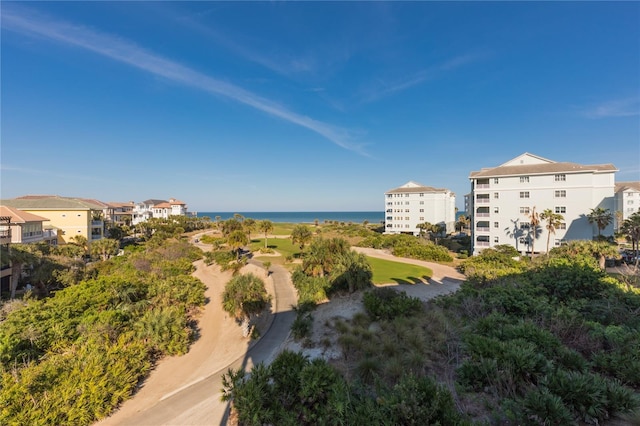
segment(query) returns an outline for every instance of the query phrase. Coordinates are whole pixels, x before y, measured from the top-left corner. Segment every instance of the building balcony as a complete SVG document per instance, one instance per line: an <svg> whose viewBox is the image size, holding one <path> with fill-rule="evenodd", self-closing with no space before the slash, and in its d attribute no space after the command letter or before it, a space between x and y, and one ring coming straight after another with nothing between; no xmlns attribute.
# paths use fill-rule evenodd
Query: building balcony
<svg viewBox="0 0 640 426"><path fill-rule="evenodd" d="M487 247L491 244L489 242L479 241L478 240L475 244L476 246L481 247Z"/></svg>
<svg viewBox="0 0 640 426"><path fill-rule="evenodd" d="M488 204L490 203L490 199L488 198L479 198L474 201L478 204Z"/></svg>
<svg viewBox="0 0 640 426"><path fill-rule="evenodd" d="M478 189L484 189L482 188L486 189L490 187L490 185L488 184L476 184L475 188Z"/></svg>
<svg viewBox="0 0 640 426"><path fill-rule="evenodd" d="M490 227L476 227L476 231L479 233L486 233L490 232Z"/></svg>
<svg viewBox="0 0 640 426"><path fill-rule="evenodd" d="M490 217L490 213L477 213L476 212L475 217Z"/></svg>

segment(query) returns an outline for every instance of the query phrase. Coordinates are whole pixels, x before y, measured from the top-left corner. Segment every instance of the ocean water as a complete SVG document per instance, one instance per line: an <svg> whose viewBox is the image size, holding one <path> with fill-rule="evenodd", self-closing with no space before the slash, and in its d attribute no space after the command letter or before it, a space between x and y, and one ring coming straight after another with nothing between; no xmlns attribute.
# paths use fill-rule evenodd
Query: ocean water
<svg viewBox="0 0 640 426"><path fill-rule="evenodd" d="M335 221L347 223L362 223L366 220L370 223L380 223L384 221L384 211L342 211L340 212L197 212L198 217L208 217L214 222L217 216L222 220L226 220L234 217L234 214L239 214L246 218L251 218L255 220L269 220L273 222L288 223L314 223L316 219L321 223L328 221Z"/></svg>

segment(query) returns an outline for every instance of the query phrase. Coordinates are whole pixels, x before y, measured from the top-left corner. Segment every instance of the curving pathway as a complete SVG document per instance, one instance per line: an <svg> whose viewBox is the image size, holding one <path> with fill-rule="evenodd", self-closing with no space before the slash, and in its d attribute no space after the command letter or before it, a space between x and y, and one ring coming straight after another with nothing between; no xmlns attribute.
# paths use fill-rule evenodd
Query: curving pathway
<svg viewBox="0 0 640 426"><path fill-rule="evenodd" d="M161 360L135 395L127 401L111 416L97 423L98 426L111 425L148 425L152 426L167 425L217 425L226 424L227 404L220 401L222 376L230 368L237 369L243 367L249 370L257 363L270 361L287 338L295 315L290 306L297 304L297 294L291 283L287 270L277 265L271 267L272 273L267 277L259 261L250 261L243 271L262 276L273 299L271 314L262 320L262 337L255 342L241 336L240 326L221 309L221 296L225 284L231 277L231 272L221 272L218 266L206 266L202 260L195 263L197 269L194 274L207 286L206 294L207 302L199 318L199 337L192 345L188 353L182 356L170 357Z"/></svg>

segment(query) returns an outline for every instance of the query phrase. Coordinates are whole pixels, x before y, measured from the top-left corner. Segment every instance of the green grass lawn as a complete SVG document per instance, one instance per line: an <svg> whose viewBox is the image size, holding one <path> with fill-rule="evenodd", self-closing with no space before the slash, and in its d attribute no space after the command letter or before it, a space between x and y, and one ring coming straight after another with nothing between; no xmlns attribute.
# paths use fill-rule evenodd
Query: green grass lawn
<svg viewBox="0 0 640 426"><path fill-rule="evenodd" d="M416 265L386 260L367 256L367 258L372 268L373 276L372 280L374 284L386 284L390 283L407 284L416 284L425 281L432 276L433 272L431 269Z"/></svg>
<svg viewBox="0 0 640 426"><path fill-rule="evenodd" d="M299 257L300 251L299 246L294 246L289 238L268 238L267 241L268 247L281 255L279 256L261 256L258 250L264 247L264 238L252 238L250 246L250 250L254 253L254 258L261 261L269 261L273 264L285 265L285 259L289 256L293 256L294 259Z"/></svg>

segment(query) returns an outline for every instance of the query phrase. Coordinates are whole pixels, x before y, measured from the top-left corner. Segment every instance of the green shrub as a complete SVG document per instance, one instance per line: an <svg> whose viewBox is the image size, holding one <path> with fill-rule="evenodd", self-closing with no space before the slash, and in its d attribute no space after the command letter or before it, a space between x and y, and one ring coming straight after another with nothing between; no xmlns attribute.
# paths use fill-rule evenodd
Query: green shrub
<svg viewBox="0 0 640 426"><path fill-rule="evenodd" d="M397 291L388 287L382 287L364 293L363 298L363 302L366 312L373 318L390 320L398 316L409 316L421 311L423 309L421 301L417 298L407 296L405 292L401 291Z"/></svg>

